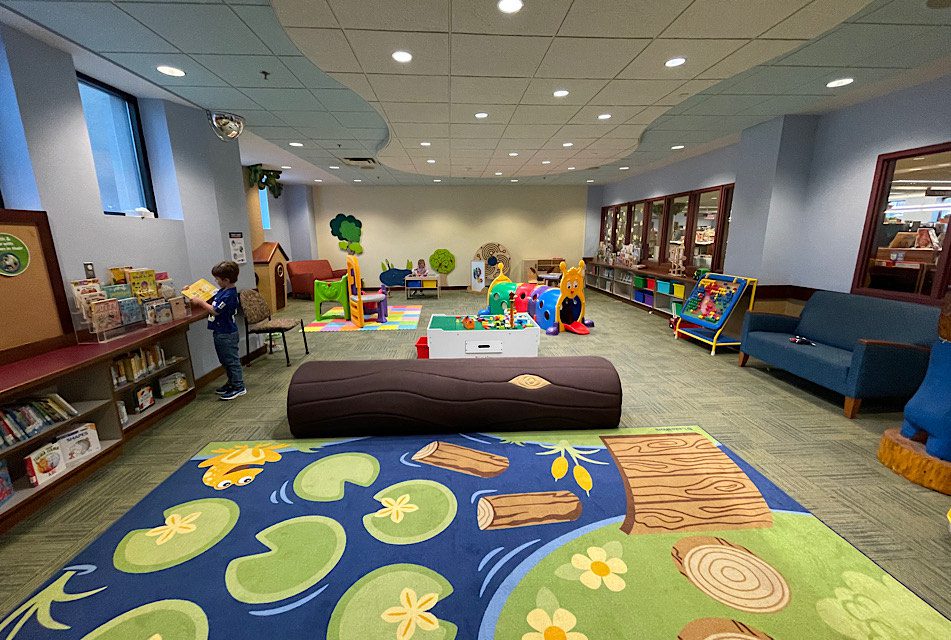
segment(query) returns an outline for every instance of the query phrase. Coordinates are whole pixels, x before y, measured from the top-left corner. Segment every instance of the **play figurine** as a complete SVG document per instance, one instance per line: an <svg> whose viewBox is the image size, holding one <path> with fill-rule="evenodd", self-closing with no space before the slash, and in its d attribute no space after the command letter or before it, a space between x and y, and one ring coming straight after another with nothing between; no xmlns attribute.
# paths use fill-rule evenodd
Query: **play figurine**
<svg viewBox="0 0 951 640"><path fill-rule="evenodd" d="M462 320L462 325L466 330L470 330L474 329L475 325L474 319L466 315Z"/></svg>

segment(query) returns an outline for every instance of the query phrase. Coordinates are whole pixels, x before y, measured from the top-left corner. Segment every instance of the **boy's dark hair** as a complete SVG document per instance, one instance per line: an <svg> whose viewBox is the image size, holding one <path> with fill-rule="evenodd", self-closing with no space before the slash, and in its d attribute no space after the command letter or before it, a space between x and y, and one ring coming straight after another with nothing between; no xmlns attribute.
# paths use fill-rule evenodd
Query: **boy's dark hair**
<svg viewBox="0 0 951 640"><path fill-rule="evenodd" d="M226 280L233 284L236 283L239 276L239 267L234 261L222 261L214 266L211 272L213 276Z"/></svg>

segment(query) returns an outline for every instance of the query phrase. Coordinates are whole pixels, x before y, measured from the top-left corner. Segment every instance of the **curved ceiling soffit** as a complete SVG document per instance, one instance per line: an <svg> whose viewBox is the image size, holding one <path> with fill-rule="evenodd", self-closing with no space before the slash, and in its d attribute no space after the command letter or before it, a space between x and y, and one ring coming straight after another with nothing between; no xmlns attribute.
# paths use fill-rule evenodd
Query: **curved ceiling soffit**
<svg viewBox="0 0 951 640"><path fill-rule="evenodd" d="M846 73L858 81L881 81L943 54L942 39L931 34L921 56L905 66L883 58L881 64L842 55L835 50L856 35L849 30L863 25L852 22L891 4L890 0L840 2L838 22L806 21L797 26L796 38L767 39L749 38L733 41L731 50L711 58L702 72L679 76L676 89L659 96L651 104L634 106L612 105L609 97L579 105L557 125L569 126L580 112L620 111L622 116L597 139L585 141L575 153L565 154L553 144L557 134L539 149L526 151L537 158L551 155L557 162L525 164L505 176L563 175L571 164L579 171L611 165L613 171L624 165L640 168L676 157L676 146L696 147L732 137L744 129L783 114L808 112L829 101L835 92L824 84ZM439 139L455 151L454 138L449 133L457 122L455 114L445 119L424 114L418 118L399 114L413 108L412 104L394 105L394 114L374 92L375 83L386 74L378 68L365 70L360 62L373 55L388 65L389 43L368 43L367 35L400 35L377 26L341 27L332 11L316 11L301 22L300 0L271 0L279 22L299 50L318 67L327 66L329 74L364 97L384 119L390 134L377 159L394 174L405 173L443 178L492 178L490 173L462 174L455 172L456 160L449 148L441 155L417 146L420 140ZM485 149L499 135L483 138L460 136L468 142L459 148ZM452 33L420 25L427 35L444 37L448 48ZM347 50L338 57L328 53L325 47L334 45ZM327 45L315 48L313 34L326 38ZM354 63L349 69L333 66L346 57ZM435 165L422 164L429 154L439 159ZM389 72L389 79L398 80L401 69ZM624 89L623 81L602 91ZM447 114L455 110L447 95ZM430 105L424 103L414 106L424 112ZM428 62L418 54L413 64ZM535 103L518 101L515 106L530 106ZM420 71L420 75L439 76L431 71ZM452 78L446 61L444 77ZM870 25L881 26L878 20L869 20ZM493 151L496 156L503 150L500 145ZM473 109L476 104L459 106Z"/></svg>

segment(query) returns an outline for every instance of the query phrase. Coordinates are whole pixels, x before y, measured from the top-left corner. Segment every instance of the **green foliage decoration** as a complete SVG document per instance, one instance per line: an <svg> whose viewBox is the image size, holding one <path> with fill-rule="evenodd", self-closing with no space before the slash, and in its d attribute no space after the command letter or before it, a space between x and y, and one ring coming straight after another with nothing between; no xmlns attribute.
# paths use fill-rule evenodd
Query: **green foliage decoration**
<svg viewBox="0 0 951 640"><path fill-rule="evenodd" d="M362 232L362 222L358 219L351 215L340 213L330 221L330 227L332 235L341 241L338 244L340 249L346 251L352 255L357 255L362 254L363 250L360 240Z"/></svg>
<svg viewBox="0 0 951 640"><path fill-rule="evenodd" d="M455 257L448 249L436 249L429 258L429 263L437 273L445 275L451 273L455 268Z"/></svg>
<svg viewBox="0 0 951 640"><path fill-rule="evenodd" d="M264 169L261 164L247 166L248 187L257 187L259 190L268 189L274 198L279 198L282 193L283 186L279 181L282 172L279 170L274 170Z"/></svg>

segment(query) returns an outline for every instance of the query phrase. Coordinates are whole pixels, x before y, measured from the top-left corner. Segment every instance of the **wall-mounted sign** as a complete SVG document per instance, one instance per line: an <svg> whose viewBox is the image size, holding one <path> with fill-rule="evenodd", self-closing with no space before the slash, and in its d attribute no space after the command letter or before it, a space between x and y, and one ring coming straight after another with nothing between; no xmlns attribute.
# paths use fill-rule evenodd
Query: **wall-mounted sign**
<svg viewBox="0 0 951 640"><path fill-rule="evenodd" d="M245 243L242 232L229 232L231 257L234 262L238 264L245 264L247 261L246 256Z"/></svg>
<svg viewBox="0 0 951 640"><path fill-rule="evenodd" d="M29 249L23 241L17 236L7 233L0 233L0 275L7 276L17 276L23 273L28 268L30 261L30 253Z"/></svg>

